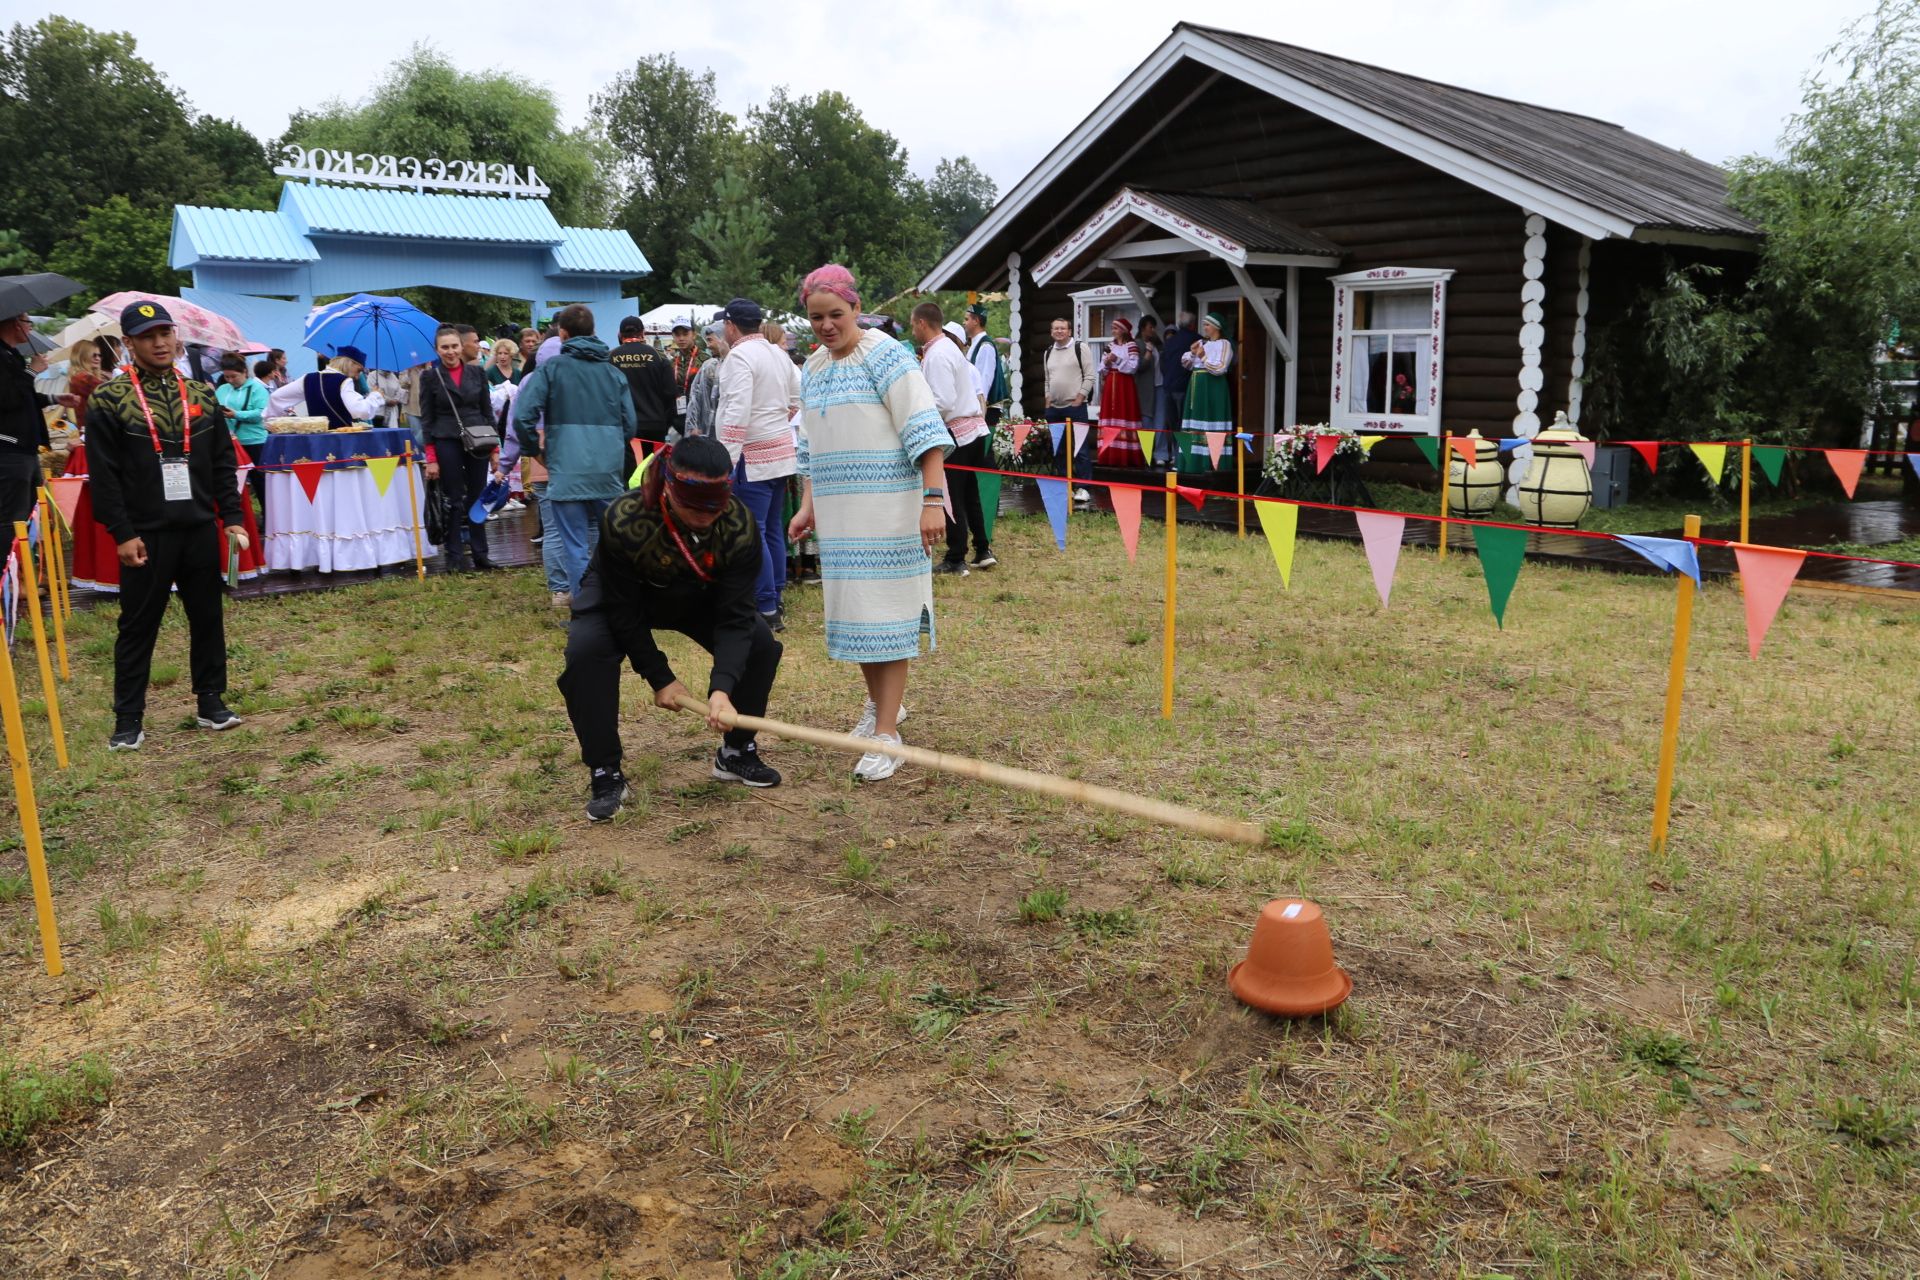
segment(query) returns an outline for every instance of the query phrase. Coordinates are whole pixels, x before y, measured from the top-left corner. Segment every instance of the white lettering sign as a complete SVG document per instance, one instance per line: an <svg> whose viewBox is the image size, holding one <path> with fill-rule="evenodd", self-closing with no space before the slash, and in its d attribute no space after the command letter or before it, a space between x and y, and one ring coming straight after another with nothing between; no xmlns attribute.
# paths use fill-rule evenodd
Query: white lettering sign
<svg viewBox="0 0 1920 1280"><path fill-rule="evenodd" d="M494 162L428 160L306 147L291 145L283 150L283 162L272 171L285 177L353 184L531 197L545 197L551 192L531 165L522 171L513 165Z"/></svg>

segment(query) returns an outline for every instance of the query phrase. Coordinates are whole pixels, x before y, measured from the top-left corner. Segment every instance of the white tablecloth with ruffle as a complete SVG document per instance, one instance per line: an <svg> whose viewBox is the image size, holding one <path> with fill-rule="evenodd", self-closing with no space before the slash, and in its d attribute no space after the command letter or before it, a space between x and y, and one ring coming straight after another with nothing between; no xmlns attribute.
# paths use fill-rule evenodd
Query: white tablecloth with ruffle
<svg viewBox="0 0 1920 1280"><path fill-rule="evenodd" d="M436 554L438 548L424 540L425 480L416 463L410 491L406 463L397 466L383 496L364 465L324 471L311 502L296 475L283 471L271 471L266 478L265 567L270 571L303 570L354 571L411 562L415 559L414 528L420 527L425 556Z"/></svg>

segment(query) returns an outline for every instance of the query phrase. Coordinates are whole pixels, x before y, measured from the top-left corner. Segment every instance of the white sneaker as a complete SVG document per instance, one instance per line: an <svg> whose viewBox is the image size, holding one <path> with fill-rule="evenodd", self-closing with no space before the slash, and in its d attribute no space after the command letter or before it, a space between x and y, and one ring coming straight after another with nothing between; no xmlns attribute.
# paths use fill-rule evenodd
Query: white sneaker
<svg viewBox="0 0 1920 1280"><path fill-rule="evenodd" d="M854 769L854 775L857 780L869 782L883 780L892 776L903 762L895 756L876 752L869 752L861 757ZM902 741L898 734L888 735L870 735L877 742L899 745Z"/></svg>
<svg viewBox="0 0 1920 1280"><path fill-rule="evenodd" d="M873 737L877 724L877 707L871 699L865 702L862 717L851 732L851 736L863 738ZM896 716L896 730L908 717L909 712L906 704L902 702Z"/></svg>
<svg viewBox="0 0 1920 1280"><path fill-rule="evenodd" d="M1091 495L1088 489L1082 487L1075 490L1073 495L1076 502L1087 503L1091 502Z"/></svg>

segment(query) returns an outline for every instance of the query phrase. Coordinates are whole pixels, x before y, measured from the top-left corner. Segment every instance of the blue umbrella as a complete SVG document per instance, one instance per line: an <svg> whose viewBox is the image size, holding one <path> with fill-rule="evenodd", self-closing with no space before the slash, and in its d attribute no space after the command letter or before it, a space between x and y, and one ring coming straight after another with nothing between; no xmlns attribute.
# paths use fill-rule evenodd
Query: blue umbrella
<svg viewBox="0 0 1920 1280"><path fill-rule="evenodd" d="M368 369L397 372L434 359L434 335L440 323L404 299L362 293L313 311L307 320L303 342L310 350L333 357L350 347L359 350Z"/></svg>

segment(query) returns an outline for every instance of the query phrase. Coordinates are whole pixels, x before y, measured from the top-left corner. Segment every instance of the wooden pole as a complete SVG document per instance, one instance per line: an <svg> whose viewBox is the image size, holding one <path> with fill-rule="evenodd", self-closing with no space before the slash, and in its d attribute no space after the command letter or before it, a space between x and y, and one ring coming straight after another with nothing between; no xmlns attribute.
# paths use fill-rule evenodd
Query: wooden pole
<svg viewBox="0 0 1920 1280"><path fill-rule="evenodd" d="M1438 558L1443 561L1447 558L1448 546L1448 506L1450 482L1450 469L1452 457L1450 432L1443 432L1440 445L1439 469L1441 478L1438 535Z"/></svg>
<svg viewBox="0 0 1920 1280"><path fill-rule="evenodd" d="M1235 348L1237 375L1235 387L1235 407L1233 429L1238 432L1245 422L1244 406L1246 334L1246 300L1243 293L1238 301L1234 342L1238 344Z"/></svg>
<svg viewBox="0 0 1920 1280"><path fill-rule="evenodd" d="M9 645L0 642L0 718L4 718L4 729L33 891L45 966L49 977L61 977L63 969L58 932L33 786L26 737Z"/></svg>
<svg viewBox="0 0 1920 1280"><path fill-rule="evenodd" d="M1266 843L1264 830L1252 824L1227 819L1116 789L935 751L730 712L720 720L725 725L856 754L879 753L945 773L1104 808L1215 838L1258 847ZM679 706L704 717L710 713L707 704L688 695L678 695Z"/></svg>
<svg viewBox="0 0 1920 1280"><path fill-rule="evenodd" d="M1170 721L1173 717L1175 663L1177 562L1177 472L1170 471L1166 474L1165 515L1165 562L1163 628L1163 658L1161 718Z"/></svg>
<svg viewBox="0 0 1920 1280"><path fill-rule="evenodd" d="M1748 437L1742 441L1741 485L1740 541L1746 544L1749 540L1752 439Z"/></svg>
<svg viewBox="0 0 1920 1280"><path fill-rule="evenodd" d="M1679 724L1690 638L1690 627L1695 591L1693 578L1679 572L1673 646L1671 653L1661 740L1651 841L1652 852L1662 853L1667 843ZM1687 515L1684 521L1684 536L1689 539L1698 538L1701 523L1698 515Z"/></svg>
<svg viewBox="0 0 1920 1280"><path fill-rule="evenodd" d="M409 498L410 519L416 553L417 579L423 581L426 575L424 564L423 541L420 523L419 499L415 481L412 444L410 439L404 443L404 464L406 469Z"/></svg>
<svg viewBox="0 0 1920 1280"><path fill-rule="evenodd" d="M57 690L39 606L37 577L34 570L32 549L28 543L27 523L17 520L14 526L16 539L21 551L20 560L23 578L24 602L31 619L44 698L58 767L63 770L69 767L67 748L60 712Z"/></svg>
<svg viewBox="0 0 1920 1280"><path fill-rule="evenodd" d="M61 575L58 563L57 549L59 542L58 528L50 517L51 504L47 491L43 486L39 494L40 511L42 570L46 583L60 677L65 680L72 678L64 635L64 619L59 582Z"/></svg>
<svg viewBox="0 0 1920 1280"><path fill-rule="evenodd" d="M71 528L67 525L65 515L61 513L57 503L52 501L49 494L49 504L57 522L57 532L53 543L57 572L58 586L62 608L66 618L72 619L71 583L68 571L68 560L64 535L71 533Z"/></svg>
<svg viewBox="0 0 1920 1280"><path fill-rule="evenodd" d="M1234 449L1236 465L1236 512L1238 537L1244 541L1246 535L1245 475L1244 471L1245 451L1250 442L1242 441L1237 431L1229 434L1229 444Z"/></svg>

